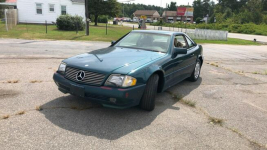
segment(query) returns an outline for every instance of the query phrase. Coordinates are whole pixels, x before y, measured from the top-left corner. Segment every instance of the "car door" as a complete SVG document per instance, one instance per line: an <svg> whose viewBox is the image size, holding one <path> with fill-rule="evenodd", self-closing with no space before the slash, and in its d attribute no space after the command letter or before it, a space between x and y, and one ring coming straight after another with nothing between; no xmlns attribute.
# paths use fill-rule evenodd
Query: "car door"
<svg viewBox="0 0 267 150"><path fill-rule="evenodd" d="M198 48L196 44L187 36L185 34L184 38L185 37L187 44L187 56L188 56L186 60L185 61L186 70L185 68L184 73L188 76L190 76L192 73L195 67L196 62L198 54L197 55L197 50Z"/></svg>
<svg viewBox="0 0 267 150"><path fill-rule="evenodd" d="M172 76L172 85L173 85L183 80L187 77L188 69L188 64L190 64L189 59L190 61L191 55L191 50L190 53L184 54L178 54L174 59L173 57L171 61L172 71L173 69ZM174 38L173 41L174 41L173 48L171 49L178 48L184 48L188 49L188 47L185 35L181 34L178 34L173 37ZM175 45L175 40L177 40L177 42Z"/></svg>

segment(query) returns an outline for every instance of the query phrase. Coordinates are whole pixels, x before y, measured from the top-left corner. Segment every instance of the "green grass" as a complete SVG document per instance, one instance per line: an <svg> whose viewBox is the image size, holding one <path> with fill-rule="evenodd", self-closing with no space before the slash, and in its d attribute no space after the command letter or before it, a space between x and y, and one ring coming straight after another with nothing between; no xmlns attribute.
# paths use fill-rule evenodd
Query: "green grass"
<svg viewBox="0 0 267 150"><path fill-rule="evenodd" d="M78 31L78 34L76 34L76 31L64 31L58 30L56 26L54 25L49 25L48 28L48 32L46 35L46 29L45 25L38 25L32 24L28 25L24 24L19 24L14 28L8 32L5 29L5 25L4 23L0 23L0 38L8 38L29 39L42 39L63 40L73 40L94 41L103 41L110 42L110 41L119 39L121 37L132 30L132 28L128 27L116 26L112 25L108 25L108 35L106 35L106 29L105 24L99 24L99 26L93 26L91 23L90 28L90 36L85 36L85 31Z"/></svg>
<svg viewBox="0 0 267 150"><path fill-rule="evenodd" d="M93 22L90 26L90 36L85 36L85 31L78 31L78 34L76 34L76 31L64 31L58 30L56 26L54 25L49 25L48 28L48 32L46 35L46 29L45 25L25 24L19 24L8 32L5 29L5 24L2 22L0 22L0 38L6 38L29 39L39 39L62 40L67 40L90 41L101 41L110 42L110 41L119 39L121 37L132 30L132 28L130 27L126 27L115 25L108 25L108 35L106 35L106 24L101 24L100 22L98 26L93 26ZM195 40L197 43L202 44L207 43L216 44L220 44L243 45L260 45L260 44L245 40L229 38L228 41L224 41L202 40Z"/></svg>
<svg viewBox="0 0 267 150"><path fill-rule="evenodd" d="M261 45L261 44L256 42L245 40L232 38L228 38L228 40L227 41L223 41L207 40L195 40L196 43L201 44L207 43L212 44L222 44L237 45Z"/></svg>

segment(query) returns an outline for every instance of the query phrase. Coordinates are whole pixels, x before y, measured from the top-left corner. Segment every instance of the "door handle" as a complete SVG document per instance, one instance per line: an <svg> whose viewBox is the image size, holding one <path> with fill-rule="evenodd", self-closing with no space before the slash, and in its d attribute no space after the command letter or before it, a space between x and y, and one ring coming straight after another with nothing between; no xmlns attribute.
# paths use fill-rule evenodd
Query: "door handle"
<svg viewBox="0 0 267 150"><path fill-rule="evenodd" d="M194 56L194 54L189 55L192 56Z"/></svg>

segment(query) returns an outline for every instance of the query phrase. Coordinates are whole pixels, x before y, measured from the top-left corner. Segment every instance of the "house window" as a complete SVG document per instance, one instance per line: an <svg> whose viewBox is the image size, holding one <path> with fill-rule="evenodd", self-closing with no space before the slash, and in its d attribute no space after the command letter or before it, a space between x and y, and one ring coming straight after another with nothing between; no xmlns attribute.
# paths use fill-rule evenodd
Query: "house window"
<svg viewBox="0 0 267 150"><path fill-rule="evenodd" d="M55 12L55 5L53 4L49 4L49 11L51 12Z"/></svg>
<svg viewBox="0 0 267 150"><path fill-rule="evenodd" d="M66 15L67 13L66 8L67 7L62 5L61 8L61 15Z"/></svg>
<svg viewBox="0 0 267 150"><path fill-rule="evenodd" d="M38 3L36 5L36 13L38 14L42 14L42 4Z"/></svg>

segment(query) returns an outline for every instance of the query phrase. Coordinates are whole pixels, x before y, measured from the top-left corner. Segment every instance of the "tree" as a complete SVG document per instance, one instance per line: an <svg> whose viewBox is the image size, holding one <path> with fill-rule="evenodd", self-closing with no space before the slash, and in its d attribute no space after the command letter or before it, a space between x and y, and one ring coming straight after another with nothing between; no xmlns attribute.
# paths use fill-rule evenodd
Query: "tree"
<svg viewBox="0 0 267 150"><path fill-rule="evenodd" d="M168 4L167 10L172 11L177 11L177 9L176 2L171 2L170 5Z"/></svg>
<svg viewBox="0 0 267 150"><path fill-rule="evenodd" d="M196 0L193 2L194 12L194 18L202 18L208 15L211 16L215 17L213 16L215 16L214 13L215 4L213 0L212 1L208 0Z"/></svg>
<svg viewBox="0 0 267 150"><path fill-rule="evenodd" d="M120 10L120 6L118 2L115 0L109 0L105 1L101 0L89 0L88 4L89 9L89 13L91 17L93 14L94 18L95 26L97 26L97 21L99 16L102 15L108 15L112 17L114 17L119 14Z"/></svg>
<svg viewBox="0 0 267 150"><path fill-rule="evenodd" d="M3 8L4 10L3 6L0 5L0 18L3 18L4 17L4 13ZM0 0L0 4L2 2L5 2L5 0Z"/></svg>
<svg viewBox="0 0 267 150"><path fill-rule="evenodd" d="M230 8L233 12L238 13L242 7L242 6L246 5L246 3L250 0L218 0L219 3L217 4L221 6L220 14L221 13L225 13L222 11L225 11L225 9ZM219 13L218 11L217 13Z"/></svg>
<svg viewBox="0 0 267 150"><path fill-rule="evenodd" d="M202 3L203 8L202 6L203 10L204 16L209 15L210 16L211 15L210 12L211 8L210 10L210 0L203 0L203 5Z"/></svg>
<svg viewBox="0 0 267 150"><path fill-rule="evenodd" d="M249 0L246 6L246 8L251 14L251 21L257 24L260 24L262 21L262 17L263 19L262 13L261 13L263 8L262 1L263 0Z"/></svg>
<svg viewBox="0 0 267 150"><path fill-rule="evenodd" d="M197 0L193 2L194 12L194 18L203 18L203 10L202 1L201 0Z"/></svg>
<svg viewBox="0 0 267 150"><path fill-rule="evenodd" d="M267 14L267 0L263 0L262 2L263 4L262 8L265 14Z"/></svg>

